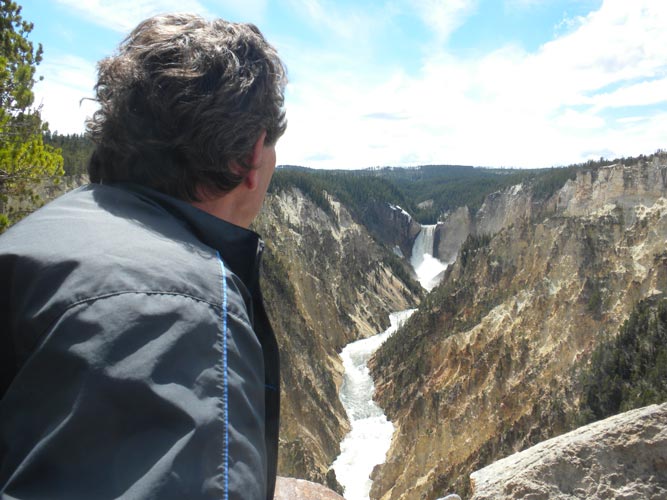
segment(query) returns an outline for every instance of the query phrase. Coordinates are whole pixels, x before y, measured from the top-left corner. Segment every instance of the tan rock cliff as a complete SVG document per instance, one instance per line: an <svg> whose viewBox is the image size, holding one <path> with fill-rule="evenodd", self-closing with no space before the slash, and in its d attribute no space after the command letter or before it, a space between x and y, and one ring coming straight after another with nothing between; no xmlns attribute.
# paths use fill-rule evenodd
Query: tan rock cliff
<svg viewBox="0 0 667 500"><path fill-rule="evenodd" d="M469 234L473 233L474 225L474 221L469 211L468 207L461 207L445 215L443 221L437 225L434 237L435 256L440 260L444 262L452 262L455 260L459 250Z"/></svg>
<svg viewBox="0 0 667 500"><path fill-rule="evenodd" d="M535 206L529 186L517 185L490 194L476 213L471 214L468 207L461 207L443 216L442 221L438 223L435 234L435 256L444 262L453 262L463 243L469 235L492 235L509 226L531 218L535 210L539 211L541 207Z"/></svg>
<svg viewBox="0 0 667 500"><path fill-rule="evenodd" d="M334 487L333 474L327 469L339 453L339 444L349 428L345 413L338 398L338 388L342 380L342 366L338 353L348 342L380 332L388 326L388 312L412 307L418 299L387 265L389 250L375 243L366 229L355 222L346 209L333 199L329 200L334 209L333 216L324 212L298 189L267 196L262 213L254 226L267 242L262 279L265 301L280 345L283 382L279 460L279 471L281 475L307 479Z"/></svg>
<svg viewBox="0 0 667 500"><path fill-rule="evenodd" d="M412 246L421 226L408 213L398 206L386 203L374 202L368 205L366 209L366 217L368 228L379 240L392 247L398 247L403 255L407 258L411 257Z"/></svg>
<svg viewBox="0 0 667 500"><path fill-rule="evenodd" d="M474 470L571 428L567 412L577 402L576 372L600 340L615 334L634 304L643 297L667 291L667 200L663 196L665 185L662 174L667 162L664 156L633 168L615 166L599 170L596 178L583 173L561 191L557 211L538 219L522 218L502 229L489 243L474 250L466 263L457 261L447 272L444 282L428 296L410 321L379 351L373 361L377 400L397 427L386 464L376 468L371 498L394 499L433 499L448 493L469 494L467 476ZM623 187L618 196L610 194L621 185L604 181L615 177L622 171ZM501 214L495 214L493 221L510 221Z"/></svg>

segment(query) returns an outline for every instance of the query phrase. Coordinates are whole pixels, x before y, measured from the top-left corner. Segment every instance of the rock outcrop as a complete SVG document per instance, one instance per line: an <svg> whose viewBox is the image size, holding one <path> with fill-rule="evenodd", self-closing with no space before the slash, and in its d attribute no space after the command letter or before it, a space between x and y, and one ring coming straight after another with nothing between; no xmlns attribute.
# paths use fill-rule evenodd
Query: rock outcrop
<svg viewBox="0 0 667 500"><path fill-rule="evenodd" d="M551 212L528 203L521 205L532 214L504 227L491 239L480 238L478 248L469 248L468 259L460 259L447 270L444 282L423 300L418 312L379 350L371 364L376 383L376 398L396 427L387 462L375 469L371 499L435 499L448 492L469 495L467 478L472 471L573 428L572 413L578 401L577 370L586 364L596 345L615 334L636 303L643 298L667 291L667 200L662 182L655 182L650 195L642 178L661 179L667 156L649 160L650 173L640 164L631 169L618 165L598 170L598 180L622 172L624 194L614 198L600 186L589 200L582 194L593 178L585 172L563 189L544 204L555 208ZM568 212L567 198L577 207ZM499 215L490 220L509 222Z"/></svg>
<svg viewBox="0 0 667 500"><path fill-rule="evenodd" d="M274 500L344 500L343 497L330 489L316 483L300 479L288 478L278 476Z"/></svg>
<svg viewBox="0 0 667 500"><path fill-rule="evenodd" d="M449 263L454 262L461 246L468 236L474 229L474 221L470 213L469 207L461 207L443 216L443 221L438 223L435 230L434 239L434 248L435 252L434 256L443 262Z"/></svg>
<svg viewBox="0 0 667 500"><path fill-rule="evenodd" d="M593 500L613 498L657 500L667 498L667 404L650 406L618 415L589 425L552 439L496 462L472 474L471 478L473 493L471 500L505 500L522 499L567 500L575 498Z"/></svg>
<svg viewBox="0 0 667 500"><path fill-rule="evenodd" d="M413 244L421 228L420 224L413 219L408 213L399 206L378 202L372 202L367 205L363 214L364 224L378 240L392 247L398 248L403 256L409 260Z"/></svg>
<svg viewBox="0 0 667 500"><path fill-rule="evenodd" d="M532 190L530 186L516 185L488 195L480 209L472 215L468 207L461 207L443 215L436 228L435 237L435 257L444 262L450 263L454 261L463 243L469 235L494 235L506 227L530 219L536 211L540 210L542 204L533 202Z"/></svg>
<svg viewBox="0 0 667 500"><path fill-rule="evenodd" d="M279 474L306 479L336 488L335 475L328 468L339 453L340 442L349 429L346 415L338 397L338 389L342 381L342 365L338 353L348 342L380 332L389 326L388 313L414 306L419 298L387 262L399 260L372 238L366 228L356 223L346 209L333 198L328 199L334 214L326 213L296 188L267 196L263 210L253 227L266 239L263 274L263 287L267 309L277 335L281 353L281 366L283 382L279 459ZM418 284L412 283L412 290L418 290ZM409 276L409 270L404 269L403 276Z"/></svg>
<svg viewBox="0 0 667 500"><path fill-rule="evenodd" d="M490 194L485 200L475 217L475 233L479 235L491 235L495 234L505 227L519 223L530 218L533 211L533 199L531 189L519 184L506 189L502 191Z"/></svg>
<svg viewBox="0 0 667 500"><path fill-rule="evenodd" d="M574 181L568 181L555 199L557 210L562 210L566 216L582 216L595 211L603 210L610 205L622 209L626 218L625 222L628 226L634 224L635 220L634 213L636 208L642 206L649 207L655 204L660 198L667 197L667 166L664 155L655 155L632 166L627 166L619 164L588 171L581 172Z"/></svg>
<svg viewBox="0 0 667 500"><path fill-rule="evenodd" d="M26 191L20 195L9 195L5 197L0 196L0 214L6 214L13 224L46 203L67 192L88 183L89 181L88 176L83 174L74 176L65 176L58 178L56 183L53 179L46 179L32 182L26 186Z"/></svg>

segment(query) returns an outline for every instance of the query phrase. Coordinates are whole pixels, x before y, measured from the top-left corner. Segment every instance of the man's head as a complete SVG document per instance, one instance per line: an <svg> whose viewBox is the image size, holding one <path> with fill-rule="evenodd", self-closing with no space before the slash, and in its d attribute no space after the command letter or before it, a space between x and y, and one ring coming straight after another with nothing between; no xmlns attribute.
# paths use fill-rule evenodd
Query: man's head
<svg viewBox="0 0 667 500"><path fill-rule="evenodd" d="M96 93L100 108L87 125L89 135L97 146L89 165L90 182L131 181L190 202L201 201L202 196L229 193L242 183L253 168L258 145L271 148L285 131L284 90L286 79L285 69L275 50L254 25L232 23L221 20L207 21L195 15L177 14L153 17L141 23L121 44L116 54L100 62Z"/></svg>

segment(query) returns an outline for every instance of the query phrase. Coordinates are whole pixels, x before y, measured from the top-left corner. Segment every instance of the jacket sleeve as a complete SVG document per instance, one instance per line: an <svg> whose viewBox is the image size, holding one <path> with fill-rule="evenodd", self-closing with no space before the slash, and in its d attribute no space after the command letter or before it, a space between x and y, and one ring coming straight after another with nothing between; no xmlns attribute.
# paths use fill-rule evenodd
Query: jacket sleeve
<svg viewBox="0 0 667 500"><path fill-rule="evenodd" d="M17 375L0 403L0 499L48 498L53 500L128 499L266 499L266 448L264 440L264 378L262 352L240 298L231 290L225 304L211 304L188 296L164 293L124 293L88 300L69 308L56 322Z"/></svg>

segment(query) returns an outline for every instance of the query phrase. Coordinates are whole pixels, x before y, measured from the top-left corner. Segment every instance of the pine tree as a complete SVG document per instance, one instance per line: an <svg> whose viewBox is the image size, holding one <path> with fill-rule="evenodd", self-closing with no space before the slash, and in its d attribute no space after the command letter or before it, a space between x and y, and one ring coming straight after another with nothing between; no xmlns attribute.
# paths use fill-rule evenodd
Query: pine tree
<svg viewBox="0 0 667 500"><path fill-rule="evenodd" d="M35 82L35 71L42 58L42 47L39 43L36 49L27 38L33 28L33 24L26 21L21 17L21 7L16 3L9 0L1 0L0 7L0 208L5 207L8 197L21 198L32 196L31 187L36 181L49 177L60 177L63 173L63 160L59 150L43 143L42 135L48 128L46 123L42 122L39 109L33 107L34 95L32 89ZM13 221L1 208L0 213L0 232Z"/></svg>

